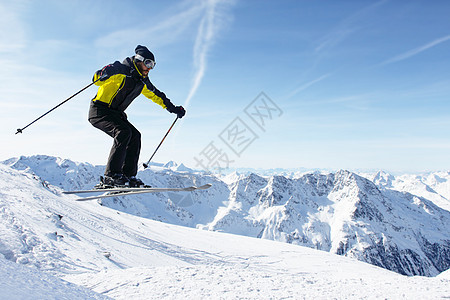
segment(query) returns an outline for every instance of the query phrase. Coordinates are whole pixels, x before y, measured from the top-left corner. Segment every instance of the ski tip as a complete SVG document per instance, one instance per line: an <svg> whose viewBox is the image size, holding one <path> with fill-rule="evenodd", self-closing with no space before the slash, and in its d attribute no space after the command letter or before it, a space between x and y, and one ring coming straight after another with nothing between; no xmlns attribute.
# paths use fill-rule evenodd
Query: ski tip
<svg viewBox="0 0 450 300"><path fill-rule="evenodd" d="M181 189L184 191L189 191L204 190L209 188L213 185L211 184L204 184L206 185L198 186L194 186L183 188Z"/></svg>
<svg viewBox="0 0 450 300"><path fill-rule="evenodd" d="M198 189L207 189L211 187L213 185L211 184L206 184L204 185L203 185L199 187L196 188Z"/></svg>

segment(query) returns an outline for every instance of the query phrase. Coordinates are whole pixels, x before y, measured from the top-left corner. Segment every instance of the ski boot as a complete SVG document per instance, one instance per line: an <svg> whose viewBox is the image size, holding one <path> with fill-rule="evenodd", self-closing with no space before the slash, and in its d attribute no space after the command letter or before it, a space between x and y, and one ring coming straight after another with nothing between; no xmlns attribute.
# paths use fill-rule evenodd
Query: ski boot
<svg viewBox="0 0 450 300"><path fill-rule="evenodd" d="M140 179L136 178L135 176L131 176L129 179L129 185L130 187L139 188L151 188L151 186L143 184L145 183Z"/></svg>
<svg viewBox="0 0 450 300"><path fill-rule="evenodd" d="M125 175L121 174L113 174L115 175L111 176L100 177L100 183L95 186L96 189L105 189L119 187L130 187L130 181Z"/></svg>

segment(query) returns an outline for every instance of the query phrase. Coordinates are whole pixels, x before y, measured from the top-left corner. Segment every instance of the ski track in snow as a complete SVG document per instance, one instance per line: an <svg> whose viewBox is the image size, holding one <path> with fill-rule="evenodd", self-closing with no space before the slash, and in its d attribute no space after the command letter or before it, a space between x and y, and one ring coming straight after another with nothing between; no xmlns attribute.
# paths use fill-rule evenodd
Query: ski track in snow
<svg viewBox="0 0 450 300"><path fill-rule="evenodd" d="M102 271L94 277L87 275L76 277L77 282L96 291L118 299L129 297L136 299L241 299L373 299L389 298L393 299L414 298L430 299L436 296L448 294L449 290L445 289L436 293L436 289L444 287L446 281L436 285L429 279L429 283L420 279L410 278L406 280L399 280L393 277L382 280L371 276L364 276L352 274L345 274L345 268L339 273L329 272L304 272L292 274L288 271L255 268L251 267L207 265L197 265L186 267L132 268L125 271Z"/></svg>
<svg viewBox="0 0 450 300"><path fill-rule="evenodd" d="M450 279L447 271L436 277L408 277L349 258L290 244L217 232L213 232L173 225L131 215L100 205L93 201L81 203L73 201L77 196L62 195L60 189L46 183L24 170L18 172L0 163L0 299L27 299L31 294L33 299L100 299L105 296L117 299L375 299L383 298L396 299L437 299L450 297Z"/></svg>

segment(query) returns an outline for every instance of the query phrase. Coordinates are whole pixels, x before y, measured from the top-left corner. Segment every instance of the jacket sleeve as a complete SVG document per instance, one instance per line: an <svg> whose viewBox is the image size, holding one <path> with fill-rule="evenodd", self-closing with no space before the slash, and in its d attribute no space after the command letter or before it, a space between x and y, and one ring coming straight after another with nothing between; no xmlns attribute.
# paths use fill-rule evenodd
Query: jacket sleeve
<svg viewBox="0 0 450 300"><path fill-rule="evenodd" d="M175 107L162 91L160 91L149 81L148 76L145 81L145 84L141 93L151 100L170 112L171 112L174 107Z"/></svg>
<svg viewBox="0 0 450 300"><path fill-rule="evenodd" d="M96 71L93 76L92 81L96 83L94 85L101 86L109 79L105 80L98 80L102 74L104 72L105 72L111 77L114 75L121 74L125 74L123 68L122 64L118 61L117 61L112 64L110 64L101 69Z"/></svg>

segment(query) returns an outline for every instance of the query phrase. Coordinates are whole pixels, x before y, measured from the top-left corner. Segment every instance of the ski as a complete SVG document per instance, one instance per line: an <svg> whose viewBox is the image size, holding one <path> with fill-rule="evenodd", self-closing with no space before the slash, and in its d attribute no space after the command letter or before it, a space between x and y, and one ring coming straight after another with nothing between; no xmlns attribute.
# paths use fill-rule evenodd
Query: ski
<svg viewBox="0 0 450 300"><path fill-rule="evenodd" d="M198 190L205 190L211 187L211 184L206 184L198 187L194 186L182 188L122 188L97 190L85 191L74 191L64 192L67 194L83 193L92 192L105 192L108 194L93 196L85 197L76 199L76 201L86 201L90 200L106 198L124 196L135 195L147 193L168 192L186 192Z"/></svg>
<svg viewBox="0 0 450 300"><path fill-rule="evenodd" d="M146 189L145 187L141 188L131 187L113 187L111 188L101 188L86 190L62 191L64 192L61 193L66 194L74 194L93 193L112 192L122 192L129 191L127 192L144 191L152 188L147 187Z"/></svg>

